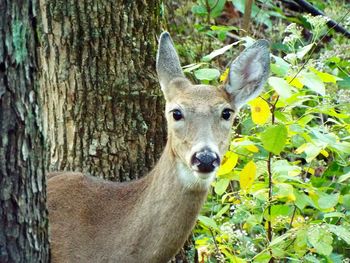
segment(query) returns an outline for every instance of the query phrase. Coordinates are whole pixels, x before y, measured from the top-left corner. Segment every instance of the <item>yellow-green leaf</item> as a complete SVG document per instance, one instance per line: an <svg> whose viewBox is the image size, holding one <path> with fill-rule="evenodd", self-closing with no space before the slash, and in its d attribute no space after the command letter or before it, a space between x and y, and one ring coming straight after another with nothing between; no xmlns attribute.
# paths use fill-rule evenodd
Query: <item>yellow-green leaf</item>
<svg viewBox="0 0 350 263"><path fill-rule="evenodd" d="M297 77L293 78L292 76L288 76L287 75L286 80L288 83L289 84L299 89L300 89L304 86Z"/></svg>
<svg viewBox="0 0 350 263"><path fill-rule="evenodd" d="M254 181L256 176L256 172L257 168L255 163L252 161L251 161L247 163L241 172L239 178L240 185L241 189L246 190L250 189Z"/></svg>
<svg viewBox="0 0 350 263"><path fill-rule="evenodd" d="M256 98L249 103L251 107L251 109L252 119L255 124L261 125L265 124L268 120L271 114L269 106L267 102L261 98L259 97Z"/></svg>
<svg viewBox="0 0 350 263"><path fill-rule="evenodd" d="M321 72L313 68L310 68L310 70L318 75L318 76L323 82L328 83L336 83L337 80L341 80L342 79L328 73Z"/></svg>
<svg viewBox="0 0 350 263"><path fill-rule="evenodd" d="M229 184L230 180L226 178L221 178L223 179L218 179L216 180L214 190L217 195L221 196L226 190Z"/></svg>
<svg viewBox="0 0 350 263"><path fill-rule="evenodd" d="M225 68L227 69L220 75L220 82L223 83L227 80L229 72L229 68Z"/></svg>
<svg viewBox="0 0 350 263"><path fill-rule="evenodd" d="M224 156L219 169L217 173L217 176L223 175L228 173L232 171L232 169L236 166L238 159L238 155L230 151L228 151Z"/></svg>
<svg viewBox="0 0 350 263"><path fill-rule="evenodd" d="M244 148L245 148L249 151L255 153L259 152L259 148L256 146L252 144L249 145L244 146Z"/></svg>

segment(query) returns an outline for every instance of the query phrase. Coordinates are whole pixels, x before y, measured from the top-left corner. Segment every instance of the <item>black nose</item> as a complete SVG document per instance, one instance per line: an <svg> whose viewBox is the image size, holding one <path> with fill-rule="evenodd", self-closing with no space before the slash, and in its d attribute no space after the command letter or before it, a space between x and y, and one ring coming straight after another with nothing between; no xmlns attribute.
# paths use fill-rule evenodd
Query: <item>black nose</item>
<svg viewBox="0 0 350 263"><path fill-rule="evenodd" d="M195 153L192 157L191 161L192 165L197 166L199 172L203 173L207 173L211 172L217 167L220 165L220 159L218 155L214 152L213 152L209 149L205 148L205 149Z"/></svg>

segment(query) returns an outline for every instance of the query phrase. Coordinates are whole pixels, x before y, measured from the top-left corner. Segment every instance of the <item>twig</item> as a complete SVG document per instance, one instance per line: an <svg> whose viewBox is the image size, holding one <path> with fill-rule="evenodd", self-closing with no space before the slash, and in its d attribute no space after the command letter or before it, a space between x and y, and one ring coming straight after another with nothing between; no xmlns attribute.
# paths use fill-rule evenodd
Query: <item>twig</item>
<svg viewBox="0 0 350 263"><path fill-rule="evenodd" d="M294 207L294 208L290 223L290 228L292 228L292 226L294 219L297 207L296 206L295 204Z"/></svg>
<svg viewBox="0 0 350 263"><path fill-rule="evenodd" d="M249 27L251 15L253 0L246 0L245 3L245 7L243 19L243 29L244 35L247 35L249 32Z"/></svg>
<svg viewBox="0 0 350 263"><path fill-rule="evenodd" d="M217 255L223 256L222 255L219 249L218 245L216 241L216 239L213 232L211 228L209 226L209 230L213 239L215 247L217 252L216 251Z"/></svg>

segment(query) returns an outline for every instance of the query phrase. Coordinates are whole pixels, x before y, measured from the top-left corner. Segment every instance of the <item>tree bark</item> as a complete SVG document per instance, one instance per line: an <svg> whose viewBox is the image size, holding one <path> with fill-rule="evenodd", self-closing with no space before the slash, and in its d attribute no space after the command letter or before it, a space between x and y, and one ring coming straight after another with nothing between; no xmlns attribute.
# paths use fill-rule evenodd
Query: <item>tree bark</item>
<svg viewBox="0 0 350 263"><path fill-rule="evenodd" d="M41 46L39 50L41 72L40 83L41 96L43 103L44 132L48 149L46 157L48 170L53 171L73 170L117 181L127 181L141 177L153 168L163 150L166 140L166 122L163 116L164 102L155 72L155 58L157 46L157 37L160 33L159 26L160 0L141 1L101 0L40 0L42 26L41 33ZM188 262L180 256L180 262Z"/></svg>
<svg viewBox="0 0 350 263"><path fill-rule="evenodd" d="M165 120L163 116L164 104L155 74L155 64L156 36L159 31L158 26L159 0L148 1L82 0L40 0L43 25L41 37L40 59L41 69L40 89L44 107L44 130L47 146L47 166L49 170L74 170L118 181L125 181L140 177L152 168L160 155L166 140Z"/></svg>
<svg viewBox="0 0 350 263"><path fill-rule="evenodd" d="M48 238L46 200L46 187L43 156L44 149L36 81L37 68L35 47L37 42L36 35L36 1L0 0L0 7L0 143L0 262L48 262Z"/></svg>

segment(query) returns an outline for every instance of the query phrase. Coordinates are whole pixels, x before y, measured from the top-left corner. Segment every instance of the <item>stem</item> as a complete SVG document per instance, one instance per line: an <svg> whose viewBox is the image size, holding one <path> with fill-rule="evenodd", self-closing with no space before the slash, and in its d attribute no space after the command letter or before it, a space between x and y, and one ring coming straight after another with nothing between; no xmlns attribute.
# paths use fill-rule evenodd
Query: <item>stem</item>
<svg viewBox="0 0 350 263"><path fill-rule="evenodd" d="M209 226L209 230L213 239L217 255L220 255L218 256L222 257L222 255L219 248L217 243L216 240L216 239L213 232L211 228Z"/></svg>
<svg viewBox="0 0 350 263"><path fill-rule="evenodd" d="M271 242L272 240L272 233L271 214L271 206L273 193L272 192L273 185L272 180L272 171L271 166L273 154L270 152L268 158L267 164L268 176L268 185L269 189L268 200L268 213L269 217L268 222L268 227L267 231L268 241ZM276 105L279 99L279 96L278 96L275 101L272 105L271 109L272 117L272 126L275 122L275 113ZM272 251L270 250L271 259L270 259L269 263L273 263L274 262L274 258L272 256Z"/></svg>
<svg viewBox="0 0 350 263"><path fill-rule="evenodd" d="M292 228L292 223L293 223L296 211L297 208L295 204L294 207L294 208L290 223L290 228Z"/></svg>
<svg viewBox="0 0 350 263"><path fill-rule="evenodd" d="M248 35L249 31L249 27L251 15L253 0L246 0L245 3L245 7L243 19L243 25L244 35Z"/></svg>
<svg viewBox="0 0 350 263"><path fill-rule="evenodd" d="M269 201L268 212L269 217L268 222L268 241L271 242L272 240L272 233L271 216L271 211L272 193L272 185L273 187L272 180L272 174L271 165L272 153L269 153L269 156L267 164L268 174L269 183L268 181L269 188L268 201Z"/></svg>
<svg viewBox="0 0 350 263"><path fill-rule="evenodd" d="M207 12L207 26L210 26L211 9L209 2L209 0L207 0L205 1ZM211 48L212 41L211 38L209 38L209 51Z"/></svg>

